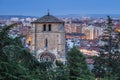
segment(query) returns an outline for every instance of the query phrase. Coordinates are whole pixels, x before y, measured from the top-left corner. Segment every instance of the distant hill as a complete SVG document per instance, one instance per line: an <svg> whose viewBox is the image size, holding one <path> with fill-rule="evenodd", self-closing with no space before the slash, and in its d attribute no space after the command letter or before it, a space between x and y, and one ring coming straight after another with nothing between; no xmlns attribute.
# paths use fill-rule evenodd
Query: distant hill
<svg viewBox="0 0 120 80"><path fill-rule="evenodd" d="M0 19L9 19L13 17L22 18L29 18L27 17L32 18L39 18L35 16L29 16L17 15L0 15Z"/></svg>
<svg viewBox="0 0 120 80"><path fill-rule="evenodd" d="M72 16L72 18L81 17L85 17L98 18L107 18L107 16L110 16L116 18L120 18L120 14L70 14L66 15L56 15L59 17L65 17L69 18L67 17L71 18Z"/></svg>
<svg viewBox="0 0 120 80"><path fill-rule="evenodd" d="M114 18L120 18L120 14L69 14L67 15L55 15L56 17L63 18L72 18L81 17L85 17L98 18L107 18L108 15ZM22 18L29 18L27 17L32 18L40 18L36 16L30 16L16 15L0 15L0 19L5 20L5 19L9 19L13 17Z"/></svg>

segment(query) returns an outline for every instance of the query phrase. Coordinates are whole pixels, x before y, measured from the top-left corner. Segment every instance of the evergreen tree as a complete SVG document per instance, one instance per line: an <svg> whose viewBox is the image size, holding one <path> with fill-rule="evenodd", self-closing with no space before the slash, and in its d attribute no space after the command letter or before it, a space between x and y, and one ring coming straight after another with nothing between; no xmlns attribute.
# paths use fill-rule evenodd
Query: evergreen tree
<svg viewBox="0 0 120 80"><path fill-rule="evenodd" d="M114 80L113 79L116 80L120 80L120 75L119 77L120 73L120 45L119 47L120 43L120 33L118 30L117 32L115 28L114 30L114 33L112 37L112 42L111 40L112 43L111 54L109 58L110 59L109 62L107 66L110 68L111 68L111 78L113 78L110 80Z"/></svg>
<svg viewBox="0 0 120 80"><path fill-rule="evenodd" d="M63 63L63 62L57 60L56 62L55 75L55 80L68 80L68 70L66 65L64 64Z"/></svg>
<svg viewBox="0 0 120 80"><path fill-rule="evenodd" d="M100 43L101 41L99 49L99 54L95 59L93 72L97 78L99 78L107 76L109 79L110 80L110 79L113 80L113 78L116 80L118 80L117 78L115 79L114 74L120 73L118 72L120 65L119 66L120 62L120 58L119 45L118 46L119 42L119 36L118 32L116 32L114 27L113 26L112 20L108 15L108 21L107 25L104 30L103 33L102 37L100 39Z"/></svg>
<svg viewBox="0 0 120 80"><path fill-rule="evenodd" d="M87 65L85 56L83 56L83 54L76 48L78 47L73 47L67 54L67 61L69 73L69 80L94 80L94 78L91 72L88 67L88 65Z"/></svg>

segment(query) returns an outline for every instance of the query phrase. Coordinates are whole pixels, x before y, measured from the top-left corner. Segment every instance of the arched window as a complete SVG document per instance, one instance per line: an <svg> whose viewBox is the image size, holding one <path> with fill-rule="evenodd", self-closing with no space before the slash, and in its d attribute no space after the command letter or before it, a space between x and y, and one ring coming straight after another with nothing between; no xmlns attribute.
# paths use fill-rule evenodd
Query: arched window
<svg viewBox="0 0 120 80"><path fill-rule="evenodd" d="M43 27L43 31L46 31L46 24L44 24Z"/></svg>
<svg viewBox="0 0 120 80"><path fill-rule="evenodd" d="M49 24L48 27L48 31L51 31L51 24Z"/></svg>
<svg viewBox="0 0 120 80"><path fill-rule="evenodd" d="M47 49L48 45L48 41L49 40L45 39L45 46Z"/></svg>

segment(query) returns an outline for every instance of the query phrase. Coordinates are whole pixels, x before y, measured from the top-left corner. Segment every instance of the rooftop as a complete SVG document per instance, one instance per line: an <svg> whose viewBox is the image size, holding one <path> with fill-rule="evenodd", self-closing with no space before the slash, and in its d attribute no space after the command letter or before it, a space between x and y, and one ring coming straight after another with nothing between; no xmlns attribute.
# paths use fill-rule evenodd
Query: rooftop
<svg viewBox="0 0 120 80"><path fill-rule="evenodd" d="M54 16L53 16L48 13L48 14L40 18L39 18L33 22L31 23L54 23L52 22L57 23L63 23L65 22L59 19Z"/></svg>
<svg viewBox="0 0 120 80"><path fill-rule="evenodd" d="M77 36L85 36L85 34L83 33L66 33L66 35Z"/></svg>

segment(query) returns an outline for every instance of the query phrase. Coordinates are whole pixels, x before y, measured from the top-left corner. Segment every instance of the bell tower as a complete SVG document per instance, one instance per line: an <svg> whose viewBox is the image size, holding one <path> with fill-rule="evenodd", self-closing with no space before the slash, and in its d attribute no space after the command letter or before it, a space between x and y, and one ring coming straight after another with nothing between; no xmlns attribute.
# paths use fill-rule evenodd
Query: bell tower
<svg viewBox="0 0 120 80"><path fill-rule="evenodd" d="M51 15L50 15L49 11L48 14L40 18L39 18L33 22L32 23L31 35L32 39L31 44L31 51L32 51L36 52L36 56L39 61L53 61L58 59L59 60L65 60L65 51L66 53L65 49L66 51L65 46L65 35L64 22L61 20Z"/></svg>

